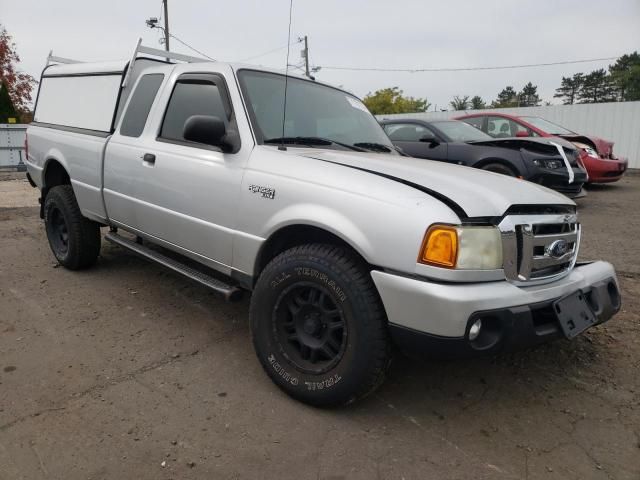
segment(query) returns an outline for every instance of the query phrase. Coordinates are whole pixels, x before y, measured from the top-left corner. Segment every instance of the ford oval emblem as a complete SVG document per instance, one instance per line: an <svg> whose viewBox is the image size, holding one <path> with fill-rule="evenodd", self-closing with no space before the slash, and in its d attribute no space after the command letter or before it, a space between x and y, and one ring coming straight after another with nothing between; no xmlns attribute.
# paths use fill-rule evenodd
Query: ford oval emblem
<svg viewBox="0 0 640 480"><path fill-rule="evenodd" d="M555 241L548 245L545 249L545 253L549 256L555 258L560 258L566 254L569 246L566 240L560 239Z"/></svg>

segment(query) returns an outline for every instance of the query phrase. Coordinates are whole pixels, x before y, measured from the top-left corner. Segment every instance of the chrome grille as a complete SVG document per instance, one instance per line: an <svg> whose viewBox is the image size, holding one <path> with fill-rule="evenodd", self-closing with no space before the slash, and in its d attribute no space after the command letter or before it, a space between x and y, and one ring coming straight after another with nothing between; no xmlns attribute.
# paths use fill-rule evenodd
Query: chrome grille
<svg viewBox="0 0 640 480"><path fill-rule="evenodd" d="M530 284L553 280L569 272L574 266L578 254L580 238L580 225L575 214L561 214L559 215L512 215L505 217L499 226L502 233L503 253L503 266L506 278L514 282Z"/></svg>

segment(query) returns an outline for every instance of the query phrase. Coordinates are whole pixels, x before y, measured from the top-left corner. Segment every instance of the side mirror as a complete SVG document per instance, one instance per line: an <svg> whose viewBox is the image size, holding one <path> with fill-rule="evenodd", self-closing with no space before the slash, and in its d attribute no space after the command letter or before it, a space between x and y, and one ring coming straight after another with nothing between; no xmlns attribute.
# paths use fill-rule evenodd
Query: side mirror
<svg viewBox="0 0 640 480"><path fill-rule="evenodd" d="M528 131L524 130L518 130L516 133L516 137L521 138L525 137L529 137L530 136Z"/></svg>
<svg viewBox="0 0 640 480"><path fill-rule="evenodd" d="M198 115L193 115L186 120L183 129L183 138L186 140L222 148L225 144L226 128L224 123L218 116Z"/></svg>
<svg viewBox="0 0 640 480"><path fill-rule="evenodd" d="M440 143L439 142L433 134L426 134L420 138L419 141L424 143L428 143L431 145L437 145Z"/></svg>

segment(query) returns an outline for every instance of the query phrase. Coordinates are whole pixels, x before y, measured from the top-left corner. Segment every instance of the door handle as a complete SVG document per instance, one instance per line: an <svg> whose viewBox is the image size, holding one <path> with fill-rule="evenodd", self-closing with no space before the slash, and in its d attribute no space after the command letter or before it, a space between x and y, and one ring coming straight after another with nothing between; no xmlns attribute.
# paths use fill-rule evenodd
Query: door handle
<svg viewBox="0 0 640 480"><path fill-rule="evenodd" d="M157 157L153 154L149 153L145 153L143 157L143 161L147 163L154 164L155 164L156 158Z"/></svg>

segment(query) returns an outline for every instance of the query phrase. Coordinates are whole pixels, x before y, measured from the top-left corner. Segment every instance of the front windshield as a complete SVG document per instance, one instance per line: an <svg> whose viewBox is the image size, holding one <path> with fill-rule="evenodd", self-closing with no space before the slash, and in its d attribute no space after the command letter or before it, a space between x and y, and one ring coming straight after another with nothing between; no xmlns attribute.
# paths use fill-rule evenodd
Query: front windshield
<svg viewBox="0 0 640 480"><path fill-rule="evenodd" d="M283 115L285 75L249 70L240 70L238 74L241 87L259 143L272 143L281 137L292 138L320 138L335 142L334 148L343 148L339 144L373 149L372 145L382 147L379 151L396 151L381 127L362 102L355 97L339 90L310 81L289 77L287 82L286 119L283 132ZM330 142L324 142L323 147Z"/></svg>
<svg viewBox="0 0 640 480"><path fill-rule="evenodd" d="M493 140L493 137L466 123L461 121L436 121L430 123L435 127L445 134L449 138L453 141L460 142L464 142L488 140Z"/></svg>
<svg viewBox="0 0 640 480"><path fill-rule="evenodd" d="M570 135L575 133L565 128L539 117L531 117L525 116L520 118L531 124L537 128L549 134L560 135Z"/></svg>

